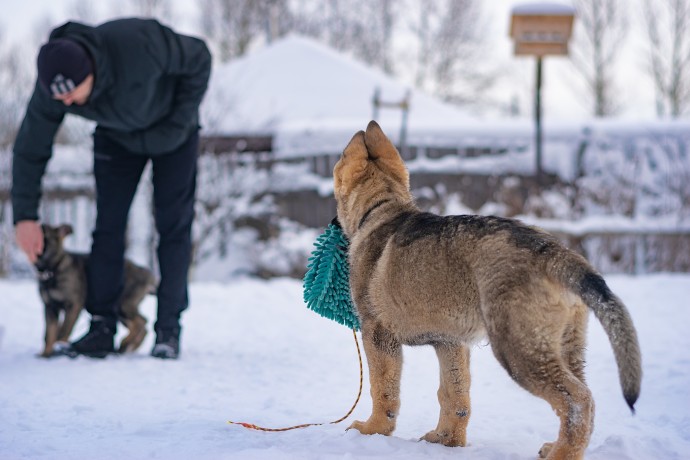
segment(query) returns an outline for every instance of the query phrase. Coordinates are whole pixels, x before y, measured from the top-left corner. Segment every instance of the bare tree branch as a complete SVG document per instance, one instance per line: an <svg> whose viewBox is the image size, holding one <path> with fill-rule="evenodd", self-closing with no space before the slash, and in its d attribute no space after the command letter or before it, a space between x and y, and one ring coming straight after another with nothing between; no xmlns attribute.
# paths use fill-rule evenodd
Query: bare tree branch
<svg viewBox="0 0 690 460"><path fill-rule="evenodd" d="M348 52L360 60L384 71L389 74L395 74L393 47L393 39L396 33L399 20L399 1L387 0L295 0L291 7L294 15L293 30L301 34L317 38L337 50Z"/></svg>
<svg viewBox="0 0 690 460"><path fill-rule="evenodd" d="M456 103L470 103L480 101L483 93L495 83L497 75L483 66L482 54L485 50L484 36L479 32L486 28L481 15L480 3L474 0L415 0L415 10L419 12L409 26L416 43L417 53L415 74L415 82L417 86L448 101Z"/></svg>
<svg viewBox="0 0 690 460"><path fill-rule="evenodd" d="M621 107L620 101L616 99L617 90L613 75L620 48L623 43L628 31L628 20L625 7L625 2L621 0L575 0L577 15L575 35L571 52L571 59L577 70L581 73L587 84L589 96L592 100L592 113L596 116L609 116L618 112Z"/></svg>
<svg viewBox="0 0 690 460"><path fill-rule="evenodd" d="M645 0L643 5L649 43L649 66L648 71L654 82L657 98L657 115L661 117L667 114L674 118L680 117L690 109L690 0Z"/></svg>
<svg viewBox="0 0 690 460"><path fill-rule="evenodd" d="M245 55L253 44L263 39L267 41L285 34L290 28L292 23L292 15L288 9L287 0L204 0L199 4L202 12L202 31L220 62L226 62L233 58Z"/></svg>

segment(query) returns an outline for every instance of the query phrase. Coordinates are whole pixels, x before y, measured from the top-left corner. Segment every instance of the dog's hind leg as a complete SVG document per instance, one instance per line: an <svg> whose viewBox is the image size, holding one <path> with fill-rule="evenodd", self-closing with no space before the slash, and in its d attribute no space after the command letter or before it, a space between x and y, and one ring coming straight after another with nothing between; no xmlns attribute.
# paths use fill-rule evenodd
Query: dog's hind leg
<svg viewBox="0 0 690 460"><path fill-rule="evenodd" d="M533 394L546 400L553 408L560 420L559 438L553 443L545 443L539 453L541 458L552 460L578 460L583 458L592 430L592 422L594 409L592 396L586 385L569 369L569 365L564 361L560 342L546 338L537 332L529 336L523 335L520 341L502 340L497 344L492 341L492 348L497 357L515 381Z"/></svg>
<svg viewBox="0 0 690 460"><path fill-rule="evenodd" d="M124 318L122 321L128 329L129 331L128 335L121 341L119 348L119 353L128 353L137 350L142 343L147 334L146 326L147 320L142 315L138 314L133 318Z"/></svg>
<svg viewBox="0 0 690 460"><path fill-rule="evenodd" d="M435 348L439 361L440 369L440 386L438 392L438 398L440 406L440 414L437 427L421 438L426 441L443 444L447 446L466 446L466 431L470 415L470 372L469 368L470 354L468 347L439 344Z"/></svg>
<svg viewBox="0 0 690 460"><path fill-rule="evenodd" d="M581 381L585 383L585 373L584 375L585 361L586 335L588 312L583 303L575 307L575 311L571 320L566 327L562 339L562 355L572 373Z"/></svg>
<svg viewBox="0 0 690 460"><path fill-rule="evenodd" d="M149 285L148 280L135 280L132 282L127 283L123 291L119 313L121 322L128 328L129 332L127 336L121 341L118 352L123 353L132 352L139 348L147 334L146 325L147 321L145 317L140 314L139 309L140 304L149 291Z"/></svg>
<svg viewBox="0 0 690 460"><path fill-rule="evenodd" d="M402 365L402 347L400 342L387 330L379 324L373 325L362 324L362 337L369 370L372 402L372 414L366 422L356 421L347 429L353 428L364 434L378 434L389 435L394 431L400 403L400 384Z"/></svg>
<svg viewBox="0 0 690 460"><path fill-rule="evenodd" d="M540 457L552 460L578 460L584 458L584 452L589 442L593 427L594 406L590 391L580 380L571 373L567 372L560 376L553 376L549 386L543 389L541 396L549 402L560 419L560 426L558 439L553 443L545 443L539 451Z"/></svg>
<svg viewBox="0 0 690 460"><path fill-rule="evenodd" d="M588 310L584 304L575 305L573 317L567 326L563 334L562 351L562 356L571 372L582 382L586 385L585 376L585 363L586 337L588 314ZM594 402L592 399L592 406L590 426L592 432L594 428Z"/></svg>

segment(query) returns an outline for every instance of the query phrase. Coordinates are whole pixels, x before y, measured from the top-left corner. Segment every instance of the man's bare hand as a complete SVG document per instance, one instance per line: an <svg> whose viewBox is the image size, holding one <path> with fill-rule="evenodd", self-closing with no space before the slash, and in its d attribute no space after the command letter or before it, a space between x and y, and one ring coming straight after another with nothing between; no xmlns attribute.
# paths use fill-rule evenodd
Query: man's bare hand
<svg viewBox="0 0 690 460"><path fill-rule="evenodd" d="M43 253L44 239L43 231L40 224L37 221L26 220L15 223L15 232L17 244L27 256L29 260L32 264L35 263L39 255Z"/></svg>

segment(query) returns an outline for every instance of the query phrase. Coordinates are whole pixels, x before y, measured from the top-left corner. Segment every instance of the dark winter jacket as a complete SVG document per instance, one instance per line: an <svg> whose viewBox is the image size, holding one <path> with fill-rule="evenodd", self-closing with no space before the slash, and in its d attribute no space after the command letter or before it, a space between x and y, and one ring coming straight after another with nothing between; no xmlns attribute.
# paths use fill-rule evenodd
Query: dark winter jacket
<svg viewBox="0 0 690 460"><path fill-rule="evenodd" d="M50 38L68 38L77 41L87 49L94 62L94 87L86 104L67 106L56 100L37 82L14 146L12 195L14 220L37 220L37 211L41 194L40 183L52 151L54 137L66 113L74 114L96 122L98 135L106 136L129 152L153 155L174 151L199 128L198 109L207 87L211 69L211 56L203 40L178 34L154 20L132 19L113 20L96 27L70 22L52 31Z"/></svg>

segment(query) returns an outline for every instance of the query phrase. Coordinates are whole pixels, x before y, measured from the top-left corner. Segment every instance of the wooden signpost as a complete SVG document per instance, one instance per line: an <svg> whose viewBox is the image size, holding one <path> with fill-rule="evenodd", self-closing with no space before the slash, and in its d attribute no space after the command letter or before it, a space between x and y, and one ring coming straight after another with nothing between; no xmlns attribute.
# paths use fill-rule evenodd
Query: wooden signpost
<svg viewBox="0 0 690 460"><path fill-rule="evenodd" d="M518 56L531 55L536 57L535 123L536 176L538 183L542 184L542 130L541 121L542 115L541 105L542 63L543 57L550 55L563 56L568 54L568 42L572 34L573 25L575 14L575 9L569 6L557 3L532 3L515 6L512 10L510 35L515 44L514 53Z"/></svg>

